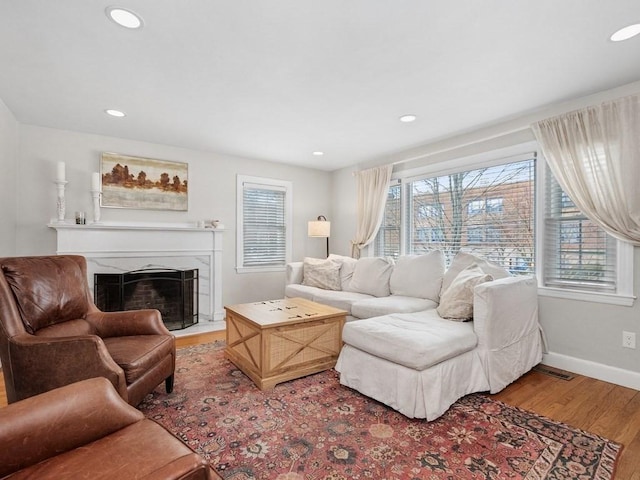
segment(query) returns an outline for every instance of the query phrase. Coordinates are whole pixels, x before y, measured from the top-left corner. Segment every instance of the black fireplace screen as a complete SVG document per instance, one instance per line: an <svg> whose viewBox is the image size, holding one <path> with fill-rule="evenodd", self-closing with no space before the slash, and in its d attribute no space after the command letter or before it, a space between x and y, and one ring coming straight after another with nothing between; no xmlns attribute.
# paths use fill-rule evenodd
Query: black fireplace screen
<svg viewBox="0 0 640 480"><path fill-rule="evenodd" d="M135 310L151 308L161 311L163 322L169 330L176 330L185 328L198 323L198 294L199 282L198 269L187 270L153 269L144 269L123 273L96 273L94 279L94 298L96 305L100 310L108 312L112 311Z"/></svg>

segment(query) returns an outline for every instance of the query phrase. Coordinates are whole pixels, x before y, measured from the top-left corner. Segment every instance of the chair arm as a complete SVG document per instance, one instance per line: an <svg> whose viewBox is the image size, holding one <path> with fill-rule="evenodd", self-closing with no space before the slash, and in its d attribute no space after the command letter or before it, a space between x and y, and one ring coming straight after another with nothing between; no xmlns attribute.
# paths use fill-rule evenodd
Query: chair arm
<svg viewBox="0 0 640 480"><path fill-rule="evenodd" d="M538 313L537 280L532 276L523 276L519 277L509 277L481 284L475 287L474 294L474 329L479 340L478 344L488 350L498 350L513 344L535 331L539 331Z"/></svg>
<svg viewBox="0 0 640 480"><path fill-rule="evenodd" d="M286 281L285 285L294 284L302 284L303 280L303 262L291 262L286 264Z"/></svg>
<svg viewBox="0 0 640 480"><path fill-rule="evenodd" d="M127 398L127 388L124 373L120 366L113 360L104 343L98 336L92 335L61 337L39 337L27 334L22 334L10 338L9 348L16 394L18 398L9 401L18 400L82 380L95 377L104 377L110 381L123 398Z"/></svg>
<svg viewBox="0 0 640 480"><path fill-rule="evenodd" d="M144 418L143 414L126 403L117 393L107 379L101 378L93 378L56 389L21 401L0 409L0 478L47 459L87 444L104 437Z"/></svg>
<svg viewBox="0 0 640 480"><path fill-rule="evenodd" d="M143 310L137 310L114 312L107 312L97 311L86 314L86 321L94 326L98 335L102 338L141 335L172 335L162 321L160 311L153 309L145 309Z"/></svg>

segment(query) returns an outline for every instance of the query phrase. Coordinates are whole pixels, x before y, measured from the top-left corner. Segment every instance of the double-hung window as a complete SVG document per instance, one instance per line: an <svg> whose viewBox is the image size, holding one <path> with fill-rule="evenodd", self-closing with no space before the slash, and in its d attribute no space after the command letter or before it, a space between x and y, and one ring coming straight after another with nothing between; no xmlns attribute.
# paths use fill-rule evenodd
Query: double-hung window
<svg viewBox="0 0 640 480"><path fill-rule="evenodd" d="M594 222L590 220L578 209L570 198L562 189L545 163L540 174L545 177L544 185L543 220L539 225L542 257L540 261L541 293L544 295L626 305L632 304L633 286L633 247L628 243L619 241L608 234Z"/></svg>
<svg viewBox="0 0 640 480"><path fill-rule="evenodd" d="M292 187L291 182L250 176L237 175L237 272L266 271L276 271L283 270L286 263L290 261L292 244L291 225Z"/></svg>

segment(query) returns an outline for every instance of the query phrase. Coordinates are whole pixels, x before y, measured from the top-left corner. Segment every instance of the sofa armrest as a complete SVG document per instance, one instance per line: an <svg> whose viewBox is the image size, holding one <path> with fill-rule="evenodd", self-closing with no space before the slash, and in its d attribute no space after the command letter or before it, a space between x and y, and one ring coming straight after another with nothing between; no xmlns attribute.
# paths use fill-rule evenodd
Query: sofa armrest
<svg viewBox="0 0 640 480"><path fill-rule="evenodd" d="M478 337L480 346L489 350L499 350L515 343L524 337L539 330L537 284L536 278L532 276L521 276L519 277L509 277L478 285L474 291L474 329Z"/></svg>
<svg viewBox="0 0 640 480"><path fill-rule="evenodd" d="M124 401L105 378L92 378L56 389L21 401L0 409L0 478L52 457L90 443L143 419L144 415Z"/></svg>
<svg viewBox="0 0 640 480"><path fill-rule="evenodd" d="M286 281L285 285L294 284L302 284L303 280L303 262L291 262L286 264Z"/></svg>
<svg viewBox="0 0 640 480"><path fill-rule="evenodd" d="M98 335L103 338L140 335L172 335L162 321L160 311L153 309L144 309L142 310L135 310L115 312L110 312L94 311L86 315L86 321L94 326Z"/></svg>
<svg viewBox="0 0 640 480"><path fill-rule="evenodd" d="M538 319L537 280L533 277L510 277L478 285L474 291L474 329L478 337L478 350L489 384L491 393L496 393L528 371L542 360L542 350L541 331Z"/></svg>
<svg viewBox="0 0 640 480"><path fill-rule="evenodd" d="M112 358L102 340L95 335L60 337L40 337L24 334L12 337L9 342L16 398L8 398L12 402L82 380L97 377L104 377L110 381L124 399L127 395L127 387L123 370ZM78 363L82 363L82 368L78 368ZM71 368L63 368L67 364Z"/></svg>

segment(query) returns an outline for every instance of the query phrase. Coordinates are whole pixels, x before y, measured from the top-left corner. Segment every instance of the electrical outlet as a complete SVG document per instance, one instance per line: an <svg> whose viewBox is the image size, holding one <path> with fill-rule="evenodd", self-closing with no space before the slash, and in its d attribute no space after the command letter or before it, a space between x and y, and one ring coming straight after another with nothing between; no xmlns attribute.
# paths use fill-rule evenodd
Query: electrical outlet
<svg viewBox="0 0 640 480"><path fill-rule="evenodd" d="M636 347L636 336L635 332L631 332L623 331L622 347L626 348L635 349Z"/></svg>

